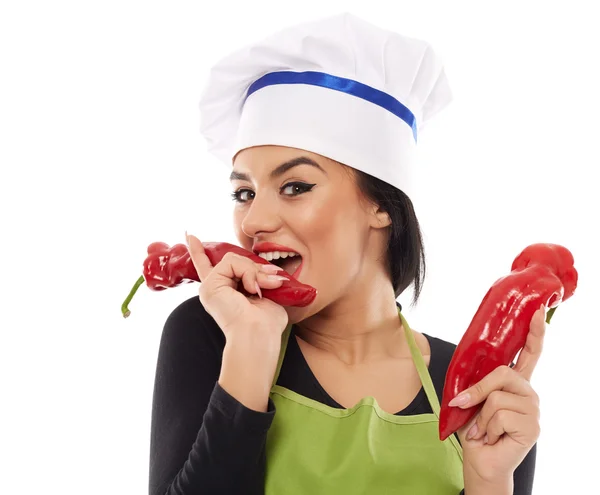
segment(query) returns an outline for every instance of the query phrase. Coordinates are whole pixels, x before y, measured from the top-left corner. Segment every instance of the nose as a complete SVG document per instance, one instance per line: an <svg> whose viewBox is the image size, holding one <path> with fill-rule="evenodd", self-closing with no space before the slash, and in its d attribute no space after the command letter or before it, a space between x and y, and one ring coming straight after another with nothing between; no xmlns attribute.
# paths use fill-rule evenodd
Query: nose
<svg viewBox="0 0 600 495"><path fill-rule="evenodd" d="M241 228L245 235L252 238L256 238L259 233L276 231L279 227L281 223L280 213L276 199L272 198L267 194L256 194L252 201L243 218L241 224Z"/></svg>

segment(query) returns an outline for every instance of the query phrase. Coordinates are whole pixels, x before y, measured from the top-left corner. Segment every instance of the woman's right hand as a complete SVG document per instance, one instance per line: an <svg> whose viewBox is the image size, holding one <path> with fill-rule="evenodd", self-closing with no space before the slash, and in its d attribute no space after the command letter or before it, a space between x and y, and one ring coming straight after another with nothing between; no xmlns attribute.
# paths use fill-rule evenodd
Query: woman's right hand
<svg viewBox="0 0 600 495"><path fill-rule="evenodd" d="M238 332L248 331L263 332L279 337L288 324L288 314L282 306L260 295L260 288L273 289L281 286L283 281L277 278L276 272L282 270L274 265L261 265L243 256L232 253L228 253L213 267L203 248L201 241L193 235L188 235L188 250L201 282L199 290L199 297L203 306L223 331L228 342ZM257 296L247 297L236 289L240 280L246 291Z"/></svg>

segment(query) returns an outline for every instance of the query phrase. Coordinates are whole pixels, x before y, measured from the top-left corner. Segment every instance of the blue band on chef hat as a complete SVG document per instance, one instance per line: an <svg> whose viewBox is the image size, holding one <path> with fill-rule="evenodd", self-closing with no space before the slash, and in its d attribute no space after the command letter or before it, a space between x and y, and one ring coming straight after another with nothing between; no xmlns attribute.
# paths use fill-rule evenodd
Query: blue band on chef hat
<svg viewBox="0 0 600 495"><path fill-rule="evenodd" d="M322 72L310 71L300 72L283 71L269 73L256 80L249 88L246 98L256 91L264 87L279 84L306 84L323 87L343 92L363 99L384 108L404 121L412 128L415 143L417 139L417 133L416 120L412 112L395 98L386 93L354 80L335 76Z"/></svg>

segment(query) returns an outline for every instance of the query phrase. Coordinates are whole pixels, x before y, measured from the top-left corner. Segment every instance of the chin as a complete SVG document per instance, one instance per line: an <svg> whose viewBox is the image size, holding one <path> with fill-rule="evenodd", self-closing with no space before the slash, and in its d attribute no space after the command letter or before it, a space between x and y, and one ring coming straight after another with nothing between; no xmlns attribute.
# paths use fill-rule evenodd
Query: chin
<svg viewBox="0 0 600 495"><path fill-rule="evenodd" d="M312 306L312 302L309 306L305 307L296 307L290 306L284 307L288 315L288 323L295 324L309 316L310 307Z"/></svg>
<svg viewBox="0 0 600 495"><path fill-rule="evenodd" d="M315 314L320 310L317 306L319 297L318 294L314 301L307 306L303 307L291 306L286 306L285 309L288 315L288 323L294 324L299 322Z"/></svg>

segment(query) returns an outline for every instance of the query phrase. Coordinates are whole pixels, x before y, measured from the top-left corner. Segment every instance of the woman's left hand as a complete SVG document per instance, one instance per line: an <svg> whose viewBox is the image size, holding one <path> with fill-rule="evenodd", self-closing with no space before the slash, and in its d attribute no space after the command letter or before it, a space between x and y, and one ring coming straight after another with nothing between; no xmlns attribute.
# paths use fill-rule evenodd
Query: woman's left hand
<svg viewBox="0 0 600 495"><path fill-rule="evenodd" d="M533 315L530 325L530 330L524 347L514 368L507 366L500 366L476 384L463 391L458 397L466 393L470 396L469 402L459 407L466 408L485 402L476 416L457 432L463 448L463 466L466 484L468 476L475 477L484 484L512 480L513 473L538 439L540 433L539 416L539 397L530 384L531 376L541 354L545 329L545 308L541 308Z"/></svg>

